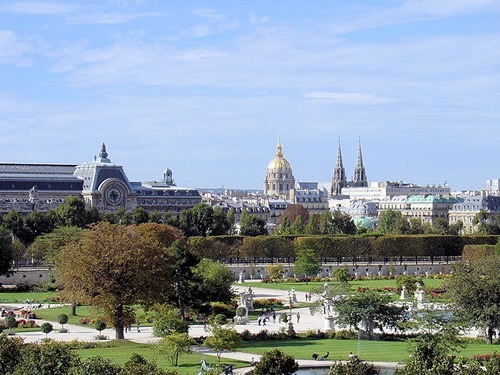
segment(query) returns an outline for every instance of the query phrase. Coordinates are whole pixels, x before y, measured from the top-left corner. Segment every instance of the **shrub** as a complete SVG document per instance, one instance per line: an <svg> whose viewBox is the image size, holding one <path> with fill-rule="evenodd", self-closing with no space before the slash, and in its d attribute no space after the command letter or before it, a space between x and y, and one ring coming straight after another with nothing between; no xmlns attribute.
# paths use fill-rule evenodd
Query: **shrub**
<svg viewBox="0 0 500 375"><path fill-rule="evenodd" d="M81 361L79 365L75 367L71 370L70 375L116 375L120 374L121 369L113 364L109 359L105 359L96 355L95 357L90 357Z"/></svg>
<svg viewBox="0 0 500 375"><path fill-rule="evenodd" d="M95 329L99 331L99 335L101 335L102 330L106 329L107 326L105 322L101 320L97 320L95 323Z"/></svg>
<svg viewBox="0 0 500 375"><path fill-rule="evenodd" d="M335 332L335 339L344 340L352 340L357 339L357 333L353 331L342 330Z"/></svg>
<svg viewBox="0 0 500 375"><path fill-rule="evenodd" d="M19 362L21 357L21 353L23 346L23 340L20 338L9 338L5 335L0 335L0 373L5 375L9 375L14 374L14 370Z"/></svg>
<svg viewBox="0 0 500 375"><path fill-rule="evenodd" d="M232 318L236 315L235 314L234 310L236 306L220 302L213 302L210 304L211 310L211 314L214 315L223 314L228 318Z"/></svg>
<svg viewBox="0 0 500 375"><path fill-rule="evenodd" d="M219 325L223 325L227 323L227 317L223 314L216 314L214 318L214 322Z"/></svg>
<svg viewBox="0 0 500 375"><path fill-rule="evenodd" d="M89 324L90 319L87 317L83 317L79 319L79 323L82 324Z"/></svg>
<svg viewBox="0 0 500 375"><path fill-rule="evenodd" d="M236 316L240 317L244 317L246 315L247 311L247 309L245 307L241 306L236 309Z"/></svg>
<svg viewBox="0 0 500 375"><path fill-rule="evenodd" d="M67 375L71 368L78 363L78 358L76 354L70 350L68 346L57 342L47 342L49 343L38 345L27 345L21 355L21 360L18 366L19 373L25 375Z"/></svg>
<svg viewBox="0 0 500 375"><path fill-rule="evenodd" d="M294 374L298 369L299 365L292 356L286 355L281 351L276 349L264 353L259 361L256 365L253 371L253 375L290 375Z"/></svg>

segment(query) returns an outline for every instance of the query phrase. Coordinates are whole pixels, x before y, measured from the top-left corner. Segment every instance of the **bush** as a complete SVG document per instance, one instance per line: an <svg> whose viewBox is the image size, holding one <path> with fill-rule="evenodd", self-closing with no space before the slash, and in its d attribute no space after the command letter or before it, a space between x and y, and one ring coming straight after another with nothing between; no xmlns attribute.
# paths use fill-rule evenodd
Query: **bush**
<svg viewBox="0 0 500 375"><path fill-rule="evenodd" d="M232 318L236 315L235 314L234 310L236 306L220 302L213 302L210 304L211 310L211 314L215 316L219 314L223 314L228 318Z"/></svg>
<svg viewBox="0 0 500 375"><path fill-rule="evenodd" d="M223 314L216 314L214 318L214 322L219 325L223 325L227 323L227 317Z"/></svg>
<svg viewBox="0 0 500 375"><path fill-rule="evenodd" d="M18 366L19 373L25 375L67 375L71 368L78 364L78 358L76 354L70 350L68 346L57 342L49 342L49 343L38 345L27 345L21 355L21 360Z"/></svg>
<svg viewBox="0 0 500 375"><path fill-rule="evenodd" d="M126 362L120 374L121 375L178 375L178 371L166 371L161 369L154 363L148 361L140 355L136 353L133 353L129 361Z"/></svg>
<svg viewBox="0 0 500 375"><path fill-rule="evenodd" d="M83 317L79 319L79 323L82 324L89 324L90 320L88 317Z"/></svg>
<svg viewBox="0 0 500 375"><path fill-rule="evenodd" d="M353 340L357 339L357 333L353 331L340 330L335 333L335 339L342 340Z"/></svg>
<svg viewBox="0 0 500 375"><path fill-rule="evenodd" d="M69 375L116 375L120 374L121 369L113 364L109 359L104 359L98 356L90 357L86 359L81 361L79 365L75 367L70 371Z"/></svg>
<svg viewBox="0 0 500 375"><path fill-rule="evenodd" d="M276 349L264 353L259 361L256 365L253 371L253 375L290 375L294 374L298 369L299 365L292 356L286 355L280 350Z"/></svg>
<svg viewBox="0 0 500 375"><path fill-rule="evenodd" d="M23 340L20 338L9 338L4 335L0 335L0 373L5 375L9 375L14 374L14 370L19 362L21 357L21 353L23 346Z"/></svg>
<svg viewBox="0 0 500 375"><path fill-rule="evenodd" d="M244 317L246 315L247 311L247 309L245 307L241 306L236 309L236 316L240 317Z"/></svg>
<svg viewBox="0 0 500 375"><path fill-rule="evenodd" d="M107 326L105 322L101 320L97 320L95 323L95 329L99 331L100 334L102 330L106 329Z"/></svg>

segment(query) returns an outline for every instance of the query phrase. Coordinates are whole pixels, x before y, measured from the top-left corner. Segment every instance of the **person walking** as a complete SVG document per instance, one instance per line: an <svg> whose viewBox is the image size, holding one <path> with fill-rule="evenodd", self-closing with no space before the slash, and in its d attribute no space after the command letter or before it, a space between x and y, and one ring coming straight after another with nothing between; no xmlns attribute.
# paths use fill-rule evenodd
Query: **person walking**
<svg viewBox="0 0 500 375"><path fill-rule="evenodd" d="M296 314L297 323L299 323L300 318L300 314L298 311Z"/></svg>

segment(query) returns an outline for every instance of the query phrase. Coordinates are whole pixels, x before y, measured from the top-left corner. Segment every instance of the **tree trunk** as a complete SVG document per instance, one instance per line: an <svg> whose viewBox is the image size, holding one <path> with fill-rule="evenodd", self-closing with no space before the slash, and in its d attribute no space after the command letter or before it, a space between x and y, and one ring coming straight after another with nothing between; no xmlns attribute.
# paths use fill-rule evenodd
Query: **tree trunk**
<svg viewBox="0 0 500 375"><path fill-rule="evenodd" d="M115 338L118 340L122 340L126 338L124 338L123 317L123 305L119 305L115 307L114 314L114 318L115 324L114 322L115 334Z"/></svg>
<svg viewBox="0 0 500 375"><path fill-rule="evenodd" d="M77 305L75 301L72 301L71 310L71 314L72 316L76 316L77 314Z"/></svg>

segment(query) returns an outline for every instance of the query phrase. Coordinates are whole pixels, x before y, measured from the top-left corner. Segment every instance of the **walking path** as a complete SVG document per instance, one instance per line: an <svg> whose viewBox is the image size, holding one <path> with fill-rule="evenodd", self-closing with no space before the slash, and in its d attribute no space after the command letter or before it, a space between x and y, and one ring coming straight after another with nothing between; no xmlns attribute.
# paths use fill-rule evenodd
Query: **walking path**
<svg viewBox="0 0 500 375"><path fill-rule="evenodd" d="M93 327L68 324L63 325L69 331L65 333L58 333L60 325L56 322L51 322L55 329L47 337L60 341L71 341L75 340L89 342L96 342L95 336L99 333ZM303 332L309 330L324 330L324 324L322 315L311 315L308 308L292 308L292 322L296 332ZM234 325L236 331L241 332L247 330L255 334L265 329L271 332L276 332L288 326L284 323L279 323L277 318L275 323L268 321L265 326L258 324L257 318L244 325ZM159 338L153 336L151 327L141 327L139 333L134 326L131 331L125 333L125 338L131 341L139 343L158 343ZM257 287L252 284L254 299L269 298L282 299L286 304L288 300L287 291L275 290ZM228 352L222 352L221 357L250 363L254 360L259 362L260 356L255 354L240 352ZM38 342L46 337L42 331L31 331L16 334L16 336L22 337L25 342ZM300 367L329 367L334 361L298 360ZM195 337L206 336L210 333L204 330L204 325L191 325L189 331L190 336ZM212 356L217 355L209 348L198 347L195 349L202 354ZM112 339L116 336L114 330L109 328L102 331L102 334ZM298 302L304 302L306 293L295 291ZM236 292L248 290L248 284L235 286ZM235 374L246 374L250 368L234 369ZM380 363L374 364L385 367L396 367L396 363ZM300 319L297 323L296 312L300 312ZM37 319L37 324L41 325L44 321ZM45 305L41 308L49 307Z"/></svg>

